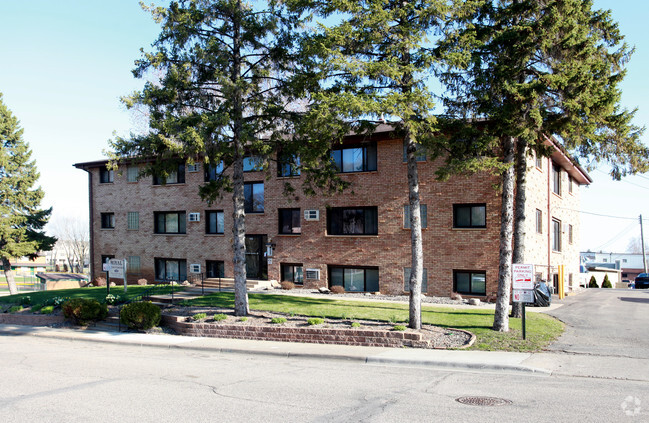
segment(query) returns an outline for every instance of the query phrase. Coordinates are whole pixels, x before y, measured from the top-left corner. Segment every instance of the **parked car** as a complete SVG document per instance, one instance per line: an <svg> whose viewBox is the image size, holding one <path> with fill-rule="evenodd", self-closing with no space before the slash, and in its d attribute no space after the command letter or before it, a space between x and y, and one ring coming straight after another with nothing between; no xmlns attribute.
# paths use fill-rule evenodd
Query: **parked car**
<svg viewBox="0 0 649 423"><path fill-rule="evenodd" d="M649 289L649 273L640 273L635 279L635 284L634 288L637 289Z"/></svg>

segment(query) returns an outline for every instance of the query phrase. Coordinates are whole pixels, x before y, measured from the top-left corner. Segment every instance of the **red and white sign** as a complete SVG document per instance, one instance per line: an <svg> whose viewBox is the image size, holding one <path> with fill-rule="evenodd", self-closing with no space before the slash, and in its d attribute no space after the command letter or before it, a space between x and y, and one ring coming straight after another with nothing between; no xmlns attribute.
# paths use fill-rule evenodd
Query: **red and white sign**
<svg viewBox="0 0 649 423"><path fill-rule="evenodd" d="M512 264L512 286L514 290L534 290L534 264Z"/></svg>
<svg viewBox="0 0 649 423"><path fill-rule="evenodd" d="M516 289L512 291L512 298L513 302L532 303L534 303L534 296L533 291L529 290L516 290Z"/></svg>

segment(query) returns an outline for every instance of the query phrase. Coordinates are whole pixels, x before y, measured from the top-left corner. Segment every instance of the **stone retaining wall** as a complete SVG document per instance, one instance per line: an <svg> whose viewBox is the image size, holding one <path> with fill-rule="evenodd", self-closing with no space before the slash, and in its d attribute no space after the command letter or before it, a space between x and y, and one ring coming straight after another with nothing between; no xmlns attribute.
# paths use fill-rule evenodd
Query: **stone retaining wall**
<svg viewBox="0 0 649 423"><path fill-rule="evenodd" d="M423 340L421 333L365 329L349 329L284 327L279 325L273 326L240 325L185 322L184 317L164 315L163 320L164 324L183 335L256 340L329 344L387 347L428 347L428 341Z"/></svg>
<svg viewBox="0 0 649 423"><path fill-rule="evenodd" d="M33 326L47 326L53 324L64 322L65 318L60 315L49 315L27 314L8 314L2 313L0 316L0 324L22 325Z"/></svg>

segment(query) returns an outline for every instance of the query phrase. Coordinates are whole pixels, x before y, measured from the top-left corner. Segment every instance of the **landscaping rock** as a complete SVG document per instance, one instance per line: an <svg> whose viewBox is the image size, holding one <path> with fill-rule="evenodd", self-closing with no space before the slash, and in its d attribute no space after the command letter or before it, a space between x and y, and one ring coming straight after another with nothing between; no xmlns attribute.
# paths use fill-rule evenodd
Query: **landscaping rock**
<svg viewBox="0 0 649 423"><path fill-rule="evenodd" d="M470 300L469 298L469 304L475 306L481 305L479 304L481 303L480 299L475 298L471 298Z"/></svg>
<svg viewBox="0 0 649 423"><path fill-rule="evenodd" d="M324 287L320 287L319 289L318 287L318 291L321 293L325 294L329 294L331 292L328 288Z"/></svg>

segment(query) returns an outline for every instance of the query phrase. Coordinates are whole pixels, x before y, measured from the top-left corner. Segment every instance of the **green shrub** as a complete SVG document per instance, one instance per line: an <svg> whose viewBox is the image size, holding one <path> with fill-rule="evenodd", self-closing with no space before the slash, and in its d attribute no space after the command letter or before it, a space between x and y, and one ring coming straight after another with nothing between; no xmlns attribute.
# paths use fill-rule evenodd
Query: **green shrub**
<svg viewBox="0 0 649 423"><path fill-rule="evenodd" d="M274 317L276 318L272 318L270 322L273 324L283 324L287 322L287 319L283 317Z"/></svg>
<svg viewBox="0 0 649 423"><path fill-rule="evenodd" d="M38 313L44 306L44 304L36 304L38 305L33 305L31 308L31 312L34 313Z"/></svg>
<svg viewBox="0 0 649 423"><path fill-rule="evenodd" d="M319 325L324 323L324 319L320 318L310 318L307 320L307 324L310 325Z"/></svg>
<svg viewBox="0 0 649 423"><path fill-rule="evenodd" d="M76 299L71 299L62 304L62 308L64 316L79 325L85 326L94 321L104 320L108 314L108 310L106 304L100 304L97 300L84 298L74 298Z"/></svg>
<svg viewBox="0 0 649 423"><path fill-rule="evenodd" d="M227 315L223 313L219 313L214 315L213 318L216 321L222 321L227 319Z"/></svg>
<svg viewBox="0 0 649 423"><path fill-rule="evenodd" d="M20 305L25 306L30 306L31 304L31 297L29 296L24 296L20 298Z"/></svg>
<svg viewBox="0 0 649 423"><path fill-rule="evenodd" d="M105 303L109 305L113 305L117 304L122 301L121 297L118 295L108 294L105 298Z"/></svg>
<svg viewBox="0 0 649 423"><path fill-rule="evenodd" d="M241 322L246 322L248 319L248 317L242 317L238 320Z"/></svg>
<svg viewBox="0 0 649 423"><path fill-rule="evenodd" d="M192 317L193 320L197 321L208 318L206 313L196 313L198 314L194 314Z"/></svg>
<svg viewBox="0 0 649 423"><path fill-rule="evenodd" d="M140 330L145 330L159 325L161 318L161 311L159 307L148 301L136 302L125 305L120 312L120 321L131 329Z"/></svg>
<svg viewBox="0 0 649 423"><path fill-rule="evenodd" d="M356 328L362 327L360 326L362 325L358 322L352 322L351 325L351 327Z"/></svg>
<svg viewBox="0 0 649 423"><path fill-rule="evenodd" d="M21 305L17 305L9 308L8 312L11 313L15 313L19 312L23 310L23 307Z"/></svg>
<svg viewBox="0 0 649 423"><path fill-rule="evenodd" d="M612 288L612 285L608 277L608 273L607 275L606 273L604 279L602 283L602 288Z"/></svg>
<svg viewBox="0 0 649 423"><path fill-rule="evenodd" d="M396 331L404 331L406 330L406 326L402 325L395 325L394 327L393 325L393 330Z"/></svg>
<svg viewBox="0 0 649 423"><path fill-rule="evenodd" d="M591 288L599 288L599 286L596 281L595 276L591 276L588 287Z"/></svg>
<svg viewBox="0 0 649 423"><path fill-rule="evenodd" d="M55 307L59 307L65 302L69 300L71 298L56 296L58 297L53 297L46 301L45 305L52 305Z"/></svg>
<svg viewBox="0 0 649 423"><path fill-rule="evenodd" d="M43 314L52 314L54 311L54 306L52 305L48 306L44 306L41 308L40 309L40 313Z"/></svg>

